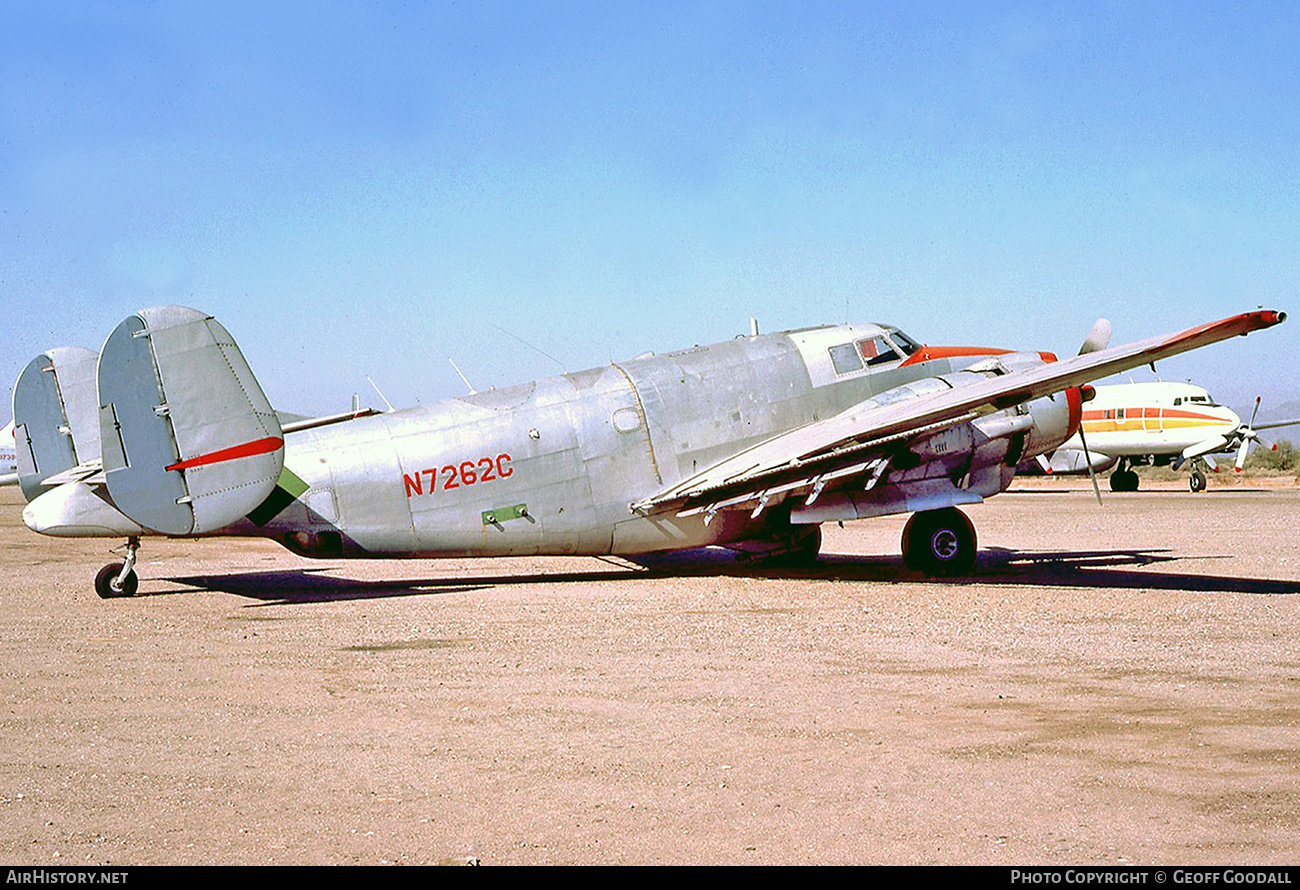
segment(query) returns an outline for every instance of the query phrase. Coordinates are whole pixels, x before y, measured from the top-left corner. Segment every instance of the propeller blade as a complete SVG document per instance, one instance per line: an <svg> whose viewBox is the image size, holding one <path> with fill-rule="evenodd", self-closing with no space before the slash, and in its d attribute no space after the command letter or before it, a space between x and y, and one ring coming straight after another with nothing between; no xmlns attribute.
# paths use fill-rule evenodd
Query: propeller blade
<svg viewBox="0 0 1300 890"><path fill-rule="evenodd" d="M1246 427L1253 429L1256 416L1260 407L1262 397L1257 396L1254 408L1250 420Z"/></svg>
<svg viewBox="0 0 1300 890"><path fill-rule="evenodd" d="M1251 439L1248 437L1243 437L1241 444L1238 450L1234 468L1236 473L1241 473L1247 456Z"/></svg>
<svg viewBox="0 0 1300 890"><path fill-rule="evenodd" d="M1111 324L1106 318L1099 318L1094 325L1090 333L1079 350L1080 355L1102 350L1108 346L1111 334Z"/></svg>
<svg viewBox="0 0 1300 890"><path fill-rule="evenodd" d="M1209 467L1213 471L1217 473L1218 471L1218 465L1210 454L1205 454L1200 457Z"/></svg>
<svg viewBox="0 0 1300 890"><path fill-rule="evenodd" d="M1080 421L1078 431L1083 449L1084 458L1088 468L1089 475L1094 491L1099 506L1103 506L1101 495L1091 454L1088 449L1082 421ZM1104 319L1098 322L1099 325ZM1109 322L1106 327L1109 328Z"/></svg>

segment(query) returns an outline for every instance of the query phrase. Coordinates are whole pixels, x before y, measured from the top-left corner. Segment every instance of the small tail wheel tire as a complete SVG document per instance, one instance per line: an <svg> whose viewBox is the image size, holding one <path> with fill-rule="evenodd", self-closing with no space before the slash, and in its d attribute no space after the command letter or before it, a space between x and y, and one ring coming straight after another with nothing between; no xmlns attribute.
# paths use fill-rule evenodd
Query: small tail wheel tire
<svg viewBox="0 0 1300 890"><path fill-rule="evenodd" d="M95 590L100 597L105 599L134 596L138 588L138 577L133 570L129 572L119 587L117 580L122 570L124 563L119 562L105 565L98 573L95 579Z"/></svg>

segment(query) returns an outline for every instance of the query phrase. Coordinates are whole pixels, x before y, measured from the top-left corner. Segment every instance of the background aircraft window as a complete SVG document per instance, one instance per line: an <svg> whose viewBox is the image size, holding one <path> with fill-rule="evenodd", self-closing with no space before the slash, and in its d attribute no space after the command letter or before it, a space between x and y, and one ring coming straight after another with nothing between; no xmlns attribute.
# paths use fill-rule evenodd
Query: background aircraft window
<svg viewBox="0 0 1300 890"><path fill-rule="evenodd" d="M828 350L837 374L843 374L861 370L863 366L854 344L850 343L832 347Z"/></svg>

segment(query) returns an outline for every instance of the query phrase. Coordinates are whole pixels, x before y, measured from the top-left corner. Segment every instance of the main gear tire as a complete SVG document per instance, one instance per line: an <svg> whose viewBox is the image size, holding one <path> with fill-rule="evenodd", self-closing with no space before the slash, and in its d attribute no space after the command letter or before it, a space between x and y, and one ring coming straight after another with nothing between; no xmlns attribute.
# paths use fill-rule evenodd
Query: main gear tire
<svg viewBox="0 0 1300 890"><path fill-rule="evenodd" d="M974 527L965 514L953 507L915 513L905 526L902 537L902 553L905 566L929 575L949 577L969 574L974 567L977 553L977 539Z"/></svg>

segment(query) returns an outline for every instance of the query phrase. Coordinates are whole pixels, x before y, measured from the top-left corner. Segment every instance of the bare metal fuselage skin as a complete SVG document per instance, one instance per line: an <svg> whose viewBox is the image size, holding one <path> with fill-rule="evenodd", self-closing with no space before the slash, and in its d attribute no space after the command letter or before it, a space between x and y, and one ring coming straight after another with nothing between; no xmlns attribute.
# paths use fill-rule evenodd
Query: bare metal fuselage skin
<svg viewBox="0 0 1300 890"><path fill-rule="evenodd" d="M880 327L848 325L746 338L632 361L287 435L284 475L269 503L221 533L272 537L302 555L369 557L400 556L450 557L543 554L632 554L767 538L790 531L790 510L772 510L755 519L748 510L725 510L709 521L699 515L637 514L628 505L750 446L837 413L862 400L910 382L952 372L987 357L938 358L909 364L896 360L845 372L832 363L830 349L880 335ZM1001 491L1015 472L995 458L993 478L978 484L967 502ZM1036 352L1000 356L1010 362L1042 363ZM914 508L898 497L880 513ZM930 472L947 473L953 469L930 462Z"/></svg>

